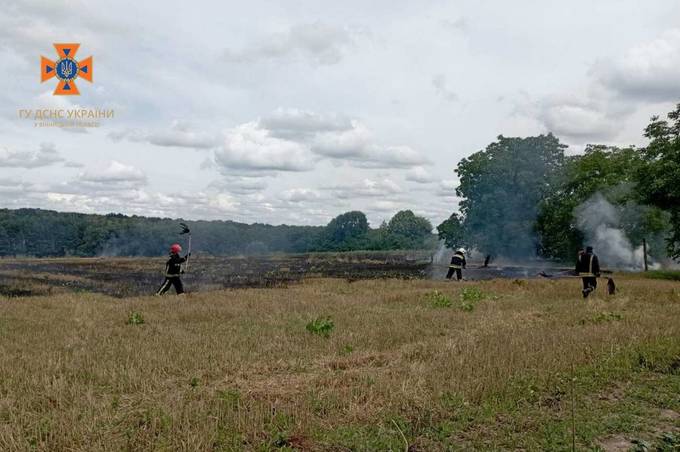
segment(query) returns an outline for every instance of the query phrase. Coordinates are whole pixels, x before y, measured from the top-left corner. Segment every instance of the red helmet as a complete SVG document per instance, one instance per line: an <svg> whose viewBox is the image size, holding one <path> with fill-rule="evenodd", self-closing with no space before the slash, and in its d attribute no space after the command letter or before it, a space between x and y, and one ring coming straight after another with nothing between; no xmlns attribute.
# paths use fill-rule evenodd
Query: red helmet
<svg viewBox="0 0 680 452"><path fill-rule="evenodd" d="M179 244L175 243L176 244L172 244L170 248L170 252L175 254L179 254L182 250L181 246Z"/></svg>

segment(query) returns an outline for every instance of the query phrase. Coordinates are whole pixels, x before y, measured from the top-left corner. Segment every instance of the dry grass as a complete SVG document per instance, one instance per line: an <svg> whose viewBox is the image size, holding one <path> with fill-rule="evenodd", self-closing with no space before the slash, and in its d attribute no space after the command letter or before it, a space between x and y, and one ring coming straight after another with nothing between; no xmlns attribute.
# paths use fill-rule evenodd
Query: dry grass
<svg viewBox="0 0 680 452"><path fill-rule="evenodd" d="M318 450L418 449L423 450L483 448L567 448L571 438L567 392L575 390L578 403L578 444L594 445L598 435L626 428L643 429L645 423L592 425L587 413L601 408L613 411L636 398L596 396L623 381L657 381L649 384L680 387L674 365L680 366L680 288L676 282L629 278L618 281L621 292L611 299L601 295L584 302L580 297L579 280L490 281L481 283L385 280L349 282L322 278L286 288L234 290L191 294L181 297L115 299L95 294L58 294L48 297L0 299L0 450L266 450L279 447ZM308 321L330 315L335 326L328 339L305 331ZM480 288L485 296L469 312L459 308L463 286ZM452 299L451 307L438 307L427 301L427 294L436 289ZM645 404L626 409L623 414L651 408L650 397L638 396ZM131 326L127 321L132 311L143 315L144 324ZM677 412L678 399L658 402ZM572 365L579 379L571 385Z"/></svg>

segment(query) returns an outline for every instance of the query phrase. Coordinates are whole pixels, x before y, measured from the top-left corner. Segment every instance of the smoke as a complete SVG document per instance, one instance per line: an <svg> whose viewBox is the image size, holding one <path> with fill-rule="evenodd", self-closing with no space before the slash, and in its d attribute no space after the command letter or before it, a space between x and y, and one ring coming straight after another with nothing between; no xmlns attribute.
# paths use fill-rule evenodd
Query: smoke
<svg viewBox="0 0 680 452"><path fill-rule="evenodd" d="M643 265L643 247L634 248L621 227L621 219L619 211L616 207L607 201L601 193L596 193L575 209L574 213L578 229L584 233L588 245L593 246L595 253L599 256L601 264L606 267L628 269L641 269Z"/></svg>
<svg viewBox="0 0 680 452"><path fill-rule="evenodd" d="M449 261L452 251L447 248L444 241L438 241L438 247L432 256L432 263L436 265L448 265Z"/></svg>

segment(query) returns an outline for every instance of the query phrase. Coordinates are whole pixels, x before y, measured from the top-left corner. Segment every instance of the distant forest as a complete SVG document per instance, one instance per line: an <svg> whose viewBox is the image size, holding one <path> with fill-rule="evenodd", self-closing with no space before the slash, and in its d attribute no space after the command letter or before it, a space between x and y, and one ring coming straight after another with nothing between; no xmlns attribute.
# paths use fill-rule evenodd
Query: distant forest
<svg viewBox="0 0 680 452"><path fill-rule="evenodd" d="M181 219L153 218L115 214L102 215L59 212L39 209L0 209L0 256L62 257L67 256L155 256L165 254L170 244L176 241L186 247L187 236L179 236ZM244 255L274 253L297 253L315 251L418 249L433 246L437 239L432 233L432 226L428 220L406 210L398 213L388 222L375 229L369 228L365 214L357 211L344 213L335 218L326 226L291 226L287 225L247 224L230 221L186 221L192 232L192 252L214 255Z"/></svg>

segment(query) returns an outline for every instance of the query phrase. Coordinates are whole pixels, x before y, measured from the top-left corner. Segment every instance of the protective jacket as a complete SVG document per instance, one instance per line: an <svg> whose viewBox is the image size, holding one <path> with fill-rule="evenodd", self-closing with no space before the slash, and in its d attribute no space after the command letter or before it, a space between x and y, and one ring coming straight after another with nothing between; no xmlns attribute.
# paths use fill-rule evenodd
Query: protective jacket
<svg viewBox="0 0 680 452"><path fill-rule="evenodd" d="M170 257L166 263L166 267L165 271L166 277L175 277L180 276L181 272L181 264L186 261L186 257L181 257L177 254L171 254Z"/></svg>
<svg viewBox="0 0 680 452"><path fill-rule="evenodd" d="M466 266L466 261L465 257L463 253L456 251L451 259L451 262L449 266L450 268L459 269L463 268L463 270Z"/></svg>
<svg viewBox="0 0 680 452"><path fill-rule="evenodd" d="M579 256L576 265L576 271L580 277L596 277L600 276L600 269L598 257L592 253L585 253L580 255Z"/></svg>

